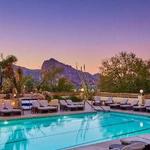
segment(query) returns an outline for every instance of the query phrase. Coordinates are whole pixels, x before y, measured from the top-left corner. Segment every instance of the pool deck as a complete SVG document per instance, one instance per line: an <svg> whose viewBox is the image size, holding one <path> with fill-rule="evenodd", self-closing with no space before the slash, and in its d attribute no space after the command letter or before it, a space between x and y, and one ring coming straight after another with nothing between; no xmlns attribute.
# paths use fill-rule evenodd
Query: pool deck
<svg viewBox="0 0 150 150"><path fill-rule="evenodd" d="M113 141L104 142L100 143L87 146L85 146L77 148L69 149L72 150L109 150L109 146L113 144L121 144L120 140L111 140ZM150 144L150 134L146 134L148 135L141 135L133 137L126 138L122 138L130 141L140 141L144 142L148 144Z"/></svg>
<svg viewBox="0 0 150 150"><path fill-rule="evenodd" d="M1 116L0 119L1 120L7 120L20 119L29 118L44 117L53 116L62 115L75 114L86 113L97 112L87 103L86 102L85 109L82 111L61 111L59 110L58 112L54 113L45 113L39 114L41 113L35 114L31 113L31 111L24 111L24 114L20 116L3 116L5 117ZM95 109L97 109L99 111L103 111L104 108L104 110L112 112L119 112L123 113L134 114L148 116L150 117L150 113L146 112L142 112L129 110L111 109L108 107L110 106L103 106L103 109L100 107L95 107Z"/></svg>

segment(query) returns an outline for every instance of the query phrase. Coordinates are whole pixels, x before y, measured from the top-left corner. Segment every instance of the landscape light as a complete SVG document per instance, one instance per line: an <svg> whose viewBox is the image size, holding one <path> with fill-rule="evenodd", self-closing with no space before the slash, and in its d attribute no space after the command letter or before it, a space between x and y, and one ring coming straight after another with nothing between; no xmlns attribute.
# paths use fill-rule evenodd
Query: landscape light
<svg viewBox="0 0 150 150"><path fill-rule="evenodd" d="M140 127L143 127L144 126L143 122L140 122Z"/></svg>
<svg viewBox="0 0 150 150"><path fill-rule="evenodd" d="M77 89L74 89L74 92L77 92Z"/></svg>
<svg viewBox="0 0 150 150"><path fill-rule="evenodd" d="M5 120L4 123L6 126L8 123L8 121Z"/></svg>
<svg viewBox="0 0 150 150"><path fill-rule="evenodd" d="M79 91L84 92L84 88L80 88L82 89Z"/></svg>
<svg viewBox="0 0 150 150"><path fill-rule="evenodd" d="M15 97L16 97L16 94L12 95Z"/></svg>
<svg viewBox="0 0 150 150"><path fill-rule="evenodd" d="M142 95L144 91L141 89L140 92Z"/></svg>

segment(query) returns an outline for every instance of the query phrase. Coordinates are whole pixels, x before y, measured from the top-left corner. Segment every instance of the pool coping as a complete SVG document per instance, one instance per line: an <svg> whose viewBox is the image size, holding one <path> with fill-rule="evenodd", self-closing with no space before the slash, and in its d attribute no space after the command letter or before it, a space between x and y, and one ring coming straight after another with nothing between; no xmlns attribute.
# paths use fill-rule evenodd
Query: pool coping
<svg viewBox="0 0 150 150"><path fill-rule="evenodd" d="M49 113L37 114L33 114L31 113L27 115L13 116L3 116L5 117L1 116L0 118L0 121L11 120L27 119L46 117L57 116L66 115L79 114L90 113L99 112L103 112L99 110L99 111L94 110L90 109L92 110L76 111L59 111L55 113ZM105 112L115 112L134 115L146 116L150 117L150 113L146 112L135 111L129 110L130 111L126 110L114 109L110 109L107 111Z"/></svg>
<svg viewBox="0 0 150 150"><path fill-rule="evenodd" d="M0 121L4 121L8 120L6 121L17 120L32 119L41 118L52 117L66 115L70 115L81 114L90 113L94 113L95 112L96 114L96 111L68 111L70 112L65 111L64 112L54 113L50 113L36 114L25 115L17 116L10 116L0 117Z"/></svg>

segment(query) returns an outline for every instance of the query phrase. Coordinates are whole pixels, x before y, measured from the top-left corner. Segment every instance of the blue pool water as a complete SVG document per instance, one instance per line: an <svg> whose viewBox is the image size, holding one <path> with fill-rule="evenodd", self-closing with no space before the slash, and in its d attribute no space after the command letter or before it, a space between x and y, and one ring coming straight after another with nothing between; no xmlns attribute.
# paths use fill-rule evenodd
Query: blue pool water
<svg viewBox="0 0 150 150"><path fill-rule="evenodd" d="M133 136L146 133L150 133L150 117L143 116L137 115L131 115L122 113L108 112L101 112L97 113L91 113L71 115L58 116L42 118L16 120L10 121L0 121L0 150L55 150L66 149L76 147L83 145L88 145L100 142L109 141L107 140L117 139L125 137Z"/></svg>

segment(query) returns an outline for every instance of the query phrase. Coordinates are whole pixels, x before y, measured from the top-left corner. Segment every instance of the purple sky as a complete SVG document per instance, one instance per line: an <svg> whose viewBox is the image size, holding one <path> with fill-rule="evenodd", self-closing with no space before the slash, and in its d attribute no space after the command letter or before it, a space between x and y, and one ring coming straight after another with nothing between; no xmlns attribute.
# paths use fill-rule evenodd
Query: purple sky
<svg viewBox="0 0 150 150"><path fill-rule="evenodd" d="M140 57L146 59L150 59L150 0L0 0L0 52L4 53L4 55L13 54L18 57L18 64L30 68L40 68L43 60L53 57L74 67L76 63L81 64L86 64L87 71L94 73L99 71L98 67L103 59L112 56L121 51L131 51L136 53Z"/></svg>

